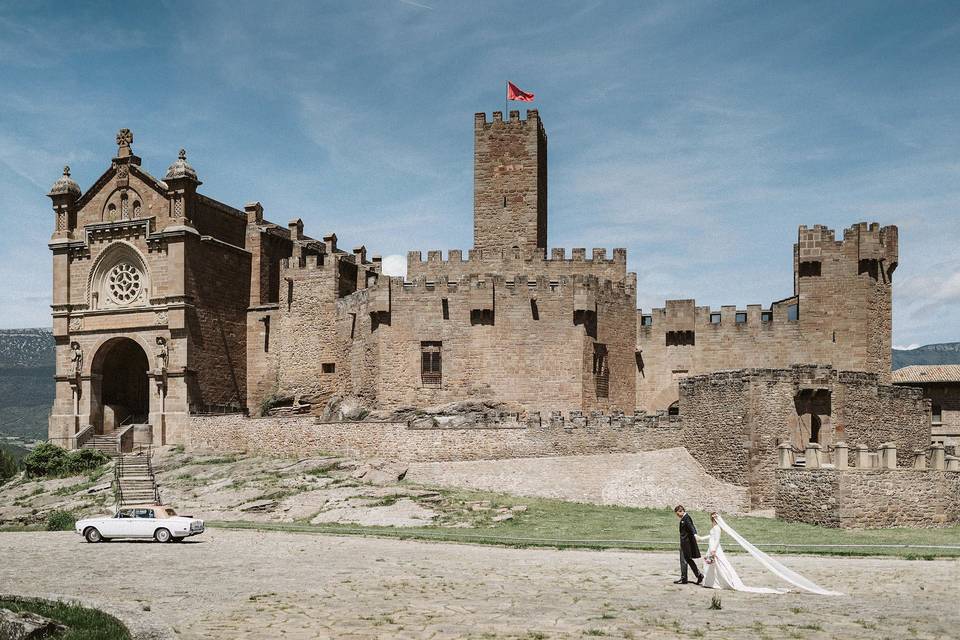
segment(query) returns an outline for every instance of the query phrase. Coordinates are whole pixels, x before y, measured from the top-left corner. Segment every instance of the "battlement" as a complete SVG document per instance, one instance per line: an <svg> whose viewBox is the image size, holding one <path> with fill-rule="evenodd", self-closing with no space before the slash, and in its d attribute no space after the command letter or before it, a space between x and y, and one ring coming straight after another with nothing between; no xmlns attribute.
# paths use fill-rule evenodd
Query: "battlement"
<svg viewBox="0 0 960 640"><path fill-rule="evenodd" d="M388 286L392 289L392 295L415 294L419 296L426 292L439 292L445 296L475 290L496 292L500 295L523 295L527 297L532 293L543 296L551 295L559 297L568 296L575 292L600 293L603 300L619 300L625 303L633 301L634 289L621 281L614 281L590 275L582 275L560 276L556 281L546 276L530 277L524 273L507 276L500 274L491 274L483 275L474 273L459 278L418 276L409 280L399 277L381 278L373 288Z"/></svg>
<svg viewBox="0 0 960 640"><path fill-rule="evenodd" d="M843 240L837 241L835 231L823 225L814 225L811 229L804 225L799 227L795 254L798 262L813 262L822 261L824 255L844 254L859 260L885 260L890 266L895 266L898 261L898 228L893 225L883 227L878 223L859 222L843 230Z"/></svg>
<svg viewBox="0 0 960 640"><path fill-rule="evenodd" d="M771 329L775 326L787 323L795 324L795 318L791 318L789 308L797 303L796 296L775 302L766 308L759 304L752 304L741 307L734 305L723 305L718 309L708 306L696 306L694 299L678 300L667 300L664 307L651 309L647 311L638 309L637 314L641 328L648 331L699 330L721 331L730 329L757 328Z"/></svg>
<svg viewBox="0 0 960 640"><path fill-rule="evenodd" d="M586 248L574 248L569 259L564 248L553 248L548 259L545 249L530 250L517 248L505 249L470 249L465 258L462 250L449 250L445 261L441 251L429 251L425 261L420 251L412 251L408 253L407 275L412 280L421 276L434 280L444 277L454 281L473 275L497 274L511 277L515 274L522 274L534 279L544 276L551 280L578 275L590 275L616 282L623 282L629 289L635 289L636 276L626 272L626 249L620 248L613 249L611 258L604 248L594 248L589 259Z"/></svg>
<svg viewBox="0 0 960 640"><path fill-rule="evenodd" d="M504 121L503 112L499 111L492 112L492 121L487 122L487 116L485 112L479 112L475 113L475 130L488 129L493 127L506 125L521 126L536 125L541 131L543 128L542 122L539 117L539 113L537 109L528 109L526 113L526 119L520 119L520 110L510 110L508 116L508 120Z"/></svg>

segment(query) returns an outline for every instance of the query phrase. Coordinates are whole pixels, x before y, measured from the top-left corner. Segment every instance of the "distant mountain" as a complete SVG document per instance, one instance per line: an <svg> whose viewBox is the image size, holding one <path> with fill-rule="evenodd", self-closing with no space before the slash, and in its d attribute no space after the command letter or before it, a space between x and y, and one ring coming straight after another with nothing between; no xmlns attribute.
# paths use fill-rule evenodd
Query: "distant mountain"
<svg viewBox="0 0 960 640"><path fill-rule="evenodd" d="M47 418L54 396L55 353L52 332L48 329L19 329L15 330L0 330L0 436L13 436L24 442L45 439L47 434Z"/></svg>
<svg viewBox="0 0 960 640"><path fill-rule="evenodd" d="M927 345L907 350L892 349L892 366L894 370L913 365L960 364L960 342L952 342Z"/></svg>

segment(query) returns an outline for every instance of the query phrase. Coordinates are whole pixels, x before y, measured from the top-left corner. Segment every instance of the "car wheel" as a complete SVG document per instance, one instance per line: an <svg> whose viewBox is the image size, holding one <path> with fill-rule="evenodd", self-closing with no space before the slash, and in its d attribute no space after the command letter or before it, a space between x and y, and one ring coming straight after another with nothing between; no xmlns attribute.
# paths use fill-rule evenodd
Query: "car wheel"
<svg viewBox="0 0 960 640"><path fill-rule="evenodd" d="M161 528L156 530L154 537L157 542L165 543L170 541L172 537L170 531L164 528Z"/></svg>
<svg viewBox="0 0 960 640"><path fill-rule="evenodd" d="M90 543L97 543L103 540L102 536L98 530L94 527L90 527L85 530L84 535L85 539Z"/></svg>

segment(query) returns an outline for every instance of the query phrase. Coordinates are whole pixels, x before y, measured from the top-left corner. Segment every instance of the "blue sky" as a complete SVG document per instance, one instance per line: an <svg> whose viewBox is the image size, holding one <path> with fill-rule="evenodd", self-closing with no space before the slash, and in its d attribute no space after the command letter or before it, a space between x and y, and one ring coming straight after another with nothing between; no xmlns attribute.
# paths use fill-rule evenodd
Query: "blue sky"
<svg viewBox="0 0 960 640"><path fill-rule="evenodd" d="M895 278L894 343L901 345L960 340L960 9L957 3L821 2L447 2L440 0L328 2L4 3L0 16L0 327L49 326L51 212L45 193L67 162L84 190L110 165L117 128L131 127L144 168L160 177L183 145L208 195L236 206L258 199L274 222L302 217L311 236L336 232L343 247L365 244L372 253L403 257L409 249L470 248L472 240L472 113L502 109L506 78L534 93L550 139L549 246L628 247L630 268L638 272L638 305L659 307L666 298L695 297L700 305L767 303L792 294L791 249L798 224L826 224L838 230L860 220L900 225L900 262Z"/></svg>

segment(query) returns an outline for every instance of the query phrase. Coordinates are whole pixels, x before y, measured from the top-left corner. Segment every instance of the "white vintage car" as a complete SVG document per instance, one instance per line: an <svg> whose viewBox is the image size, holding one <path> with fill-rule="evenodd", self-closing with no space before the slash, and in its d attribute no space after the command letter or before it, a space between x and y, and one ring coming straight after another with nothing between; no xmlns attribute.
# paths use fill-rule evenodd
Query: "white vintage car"
<svg viewBox="0 0 960 640"><path fill-rule="evenodd" d="M90 544L117 538L152 538L158 542L181 541L188 537L204 533L204 521L187 516L178 516L172 507L164 505L144 505L142 506L126 506L119 509L114 517L103 517L84 519L76 522L76 532L84 537Z"/></svg>

